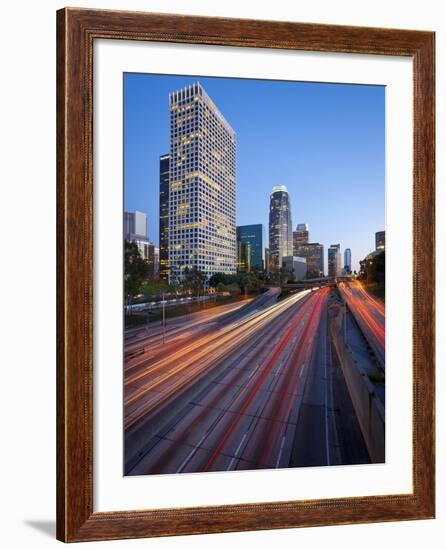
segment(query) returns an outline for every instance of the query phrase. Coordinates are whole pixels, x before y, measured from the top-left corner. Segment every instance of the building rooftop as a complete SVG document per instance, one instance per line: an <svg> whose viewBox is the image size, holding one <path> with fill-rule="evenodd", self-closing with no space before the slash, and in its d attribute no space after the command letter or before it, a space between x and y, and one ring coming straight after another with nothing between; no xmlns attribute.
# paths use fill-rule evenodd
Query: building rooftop
<svg viewBox="0 0 446 550"><path fill-rule="evenodd" d="M169 95L169 103L172 104L180 101L189 99L191 97L198 95L208 104L235 140L235 132L234 130L226 119L216 106L199 81L196 82L172 92Z"/></svg>
<svg viewBox="0 0 446 550"><path fill-rule="evenodd" d="M284 185L276 185L278 186L273 186L272 191L272 193L279 192L288 192L288 190L286 186Z"/></svg>

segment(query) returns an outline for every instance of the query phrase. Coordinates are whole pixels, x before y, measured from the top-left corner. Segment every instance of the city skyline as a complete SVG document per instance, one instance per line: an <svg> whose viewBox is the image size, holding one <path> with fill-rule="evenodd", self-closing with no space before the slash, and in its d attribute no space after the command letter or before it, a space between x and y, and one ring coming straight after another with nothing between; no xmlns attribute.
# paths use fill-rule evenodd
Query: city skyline
<svg viewBox="0 0 446 550"><path fill-rule="evenodd" d="M261 82L229 81L234 100L225 105L223 98L196 79L169 89L168 124L159 123L156 137L149 130L157 125L156 118L136 123L158 142L155 166L159 166L157 177L139 182L145 201L153 188L158 200L149 206L153 234L147 235L147 216L142 210L128 211L138 195L129 183L141 173L134 167L128 172L128 155L125 160L124 263L124 475L136 475L378 463L385 461L385 308L381 297L385 291L385 234L377 230L373 202L348 181L348 167L356 164L357 182L372 170L373 160L362 158L352 145L342 161L342 122L351 107L336 105L337 135L328 144L324 142L328 128L312 134L313 126L304 124L301 103L308 109L310 98L298 100L293 82L289 98L269 92L261 103ZM320 189L304 186L302 149L313 139L319 146L316 172L332 154L329 178ZM364 256L360 273L351 278L351 247L369 222L379 250ZM125 123L125 149L135 149L144 159L147 177L151 156ZM240 105L249 112L251 105L243 95L247 85L253 94L257 128L242 128L249 116L233 116ZM330 243L325 276L323 244L318 222ZM307 204L312 201L318 215L328 207L327 216L316 223ZM331 118L319 105L311 125ZM350 231L344 235L349 247L342 254L340 240L344 221ZM165 124L169 129L169 146L167 150L159 137ZM159 228L159 248L146 238L156 239L156 221ZM363 136L363 152L369 152L369 137ZM365 194L380 195L378 183ZM261 214L268 199L268 222ZM289 116L276 116L284 106ZM133 118L126 109L124 121ZM264 244L263 234L268 234L268 247ZM264 166L267 178L258 171ZM249 170L247 179L239 174Z"/></svg>
<svg viewBox="0 0 446 550"><path fill-rule="evenodd" d="M237 161L237 226L259 224L268 229L269 196L274 185L282 184L288 187L294 230L298 223L309 224L311 242L321 242L327 251L331 242L340 242L342 248L352 248L352 269L358 269L360 260L374 248L373 235L384 226L384 91L375 87L363 86L254 81L230 79L200 78L200 83L204 86L237 133L238 142ZM155 245L159 245L158 227L159 213L159 156L169 152L169 124L168 93L199 80L194 78L125 74L125 211L139 210L147 213L149 221L149 238ZM267 90L275 107L287 96L296 97L299 115L303 105L310 106L319 116L313 122L313 126L324 129L318 148L322 156L341 160L352 147L351 140L362 141L361 156L364 174L354 187L356 193L333 194L336 181L343 175L348 180L354 172L358 172L359 159L353 154L349 159L350 166L333 165L330 178L319 182L310 193L305 183L309 179L308 164L302 156L297 155L298 161L294 174L290 174L289 164L291 157L283 155L278 161L277 149L290 149L290 122L282 119L265 118L265 129L258 135L250 127L246 136L246 124L238 109L237 100L229 91L235 87L239 93L238 103L242 103L242 95L254 87L262 96ZM295 138L293 144L306 148L302 135L306 131L311 139L315 139L315 128L308 129L308 122L302 119L301 124L294 128ZM333 142L325 136L338 127L341 114L351 131L349 136L341 130L340 140ZM253 156L248 153L266 141L269 145L270 155ZM282 128L284 141L273 146L270 141L278 129ZM258 170L265 168L265 162L275 171L267 180ZM255 186L242 174L251 173L256 182ZM369 116L364 116L364 101L369 107ZM355 220L358 216L362 219L359 229ZM321 176L320 165L313 176ZM359 130L359 109L361 113L362 124ZM251 140L248 149L245 141L248 136ZM367 203L367 216L361 211ZM348 100L353 106L353 110L347 107ZM356 224L355 232L348 229ZM248 116L252 110L247 103ZM325 195L321 193L321 188L327 189ZM220 93L221 84L225 89ZM321 122L322 114L326 120ZM370 139L365 139L366 132Z"/></svg>

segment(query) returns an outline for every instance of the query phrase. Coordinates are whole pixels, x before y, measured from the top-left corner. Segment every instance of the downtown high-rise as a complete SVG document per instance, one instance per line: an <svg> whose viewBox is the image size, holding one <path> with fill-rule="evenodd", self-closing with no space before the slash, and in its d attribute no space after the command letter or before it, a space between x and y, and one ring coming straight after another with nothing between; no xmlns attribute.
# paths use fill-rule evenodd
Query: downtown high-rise
<svg viewBox="0 0 446 550"><path fill-rule="evenodd" d="M282 267L283 258L289 256L293 256L293 237L290 200L287 187L283 185L274 186L270 195L269 226L270 270L276 271Z"/></svg>
<svg viewBox="0 0 446 550"><path fill-rule="evenodd" d="M264 268L263 256L264 252L263 225L261 224L253 224L251 225L237 226L237 261L238 271L262 271Z"/></svg>
<svg viewBox="0 0 446 550"><path fill-rule="evenodd" d="M237 256L236 241L236 134L199 82L169 94L170 116L169 218L168 251L169 283L183 279L185 269L197 269L209 278L216 273L235 273Z"/></svg>
<svg viewBox="0 0 446 550"><path fill-rule="evenodd" d="M136 239L134 238L140 238L147 239L148 235L147 228L147 214L143 212L137 210L133 212L124 211L124 240L131 241Z"/></svg>
<svg viewBox="0 0 446 550"><path fill-rule="evenodd" d="M352 273L352 261L351 250L350 248L346 248L344 252L344 273L348 275Z"/></svg>
<svg viewBox="0 0 446 550"><path fill-rule="evenodd" d="M305 258L307 266L307 272L306 274L308 278L318 278L324 276L324 246L320 243L307 243L305 244L301 244L294 253L294 256Z"/></svg>
<svg viewBox="0 0 446 550"><path fill-rule="evenodd" d="M385 248L385 231L379 231L375 233L375 249L378 250L384 250Z"/></svg>
<svg viewBox="0 0 446 550"><path fill-rule="evenodd" d="M294 256L299 256L299 248L309 242L309 228L307 224L301 223L302 224L297 224L296 229L293 233L293 252Z"/></svg>
<svg viewBox="0 0 446 550"><path fill-rule="evenodd" d="M168 154L160 156L159 198L159 275L161 279L168 280L169 239L169 181L170 155Z"/></svg>
<svg viewBox="0 0 446 550"><path fill-rule="evenodd" d="M328 277L336 278L342 274L342 256L340 250L340 244L332 244L328 249Z"/></svg>

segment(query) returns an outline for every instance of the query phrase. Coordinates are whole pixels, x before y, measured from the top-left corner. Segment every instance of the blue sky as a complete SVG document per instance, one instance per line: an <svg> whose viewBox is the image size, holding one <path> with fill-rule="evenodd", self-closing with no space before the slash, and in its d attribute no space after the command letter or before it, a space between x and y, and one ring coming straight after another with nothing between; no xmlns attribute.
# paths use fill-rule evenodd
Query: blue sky
<svg viewBox="0 0 446 550"><path fill-rule="evenodd" d="M385 228L385 87L376 86L159 75L126 73L124 77L124 202L126 211L141 210L149 215L149 238L158 245L159 187L159 155L169 152L169 122L168 93L199 80L237 134L237 225L263 223L267 237L269 198L272 187L279 184L287 185L291 200L293 230L298 222L310 225L310 241L323 243L326 251L330 244L341 243L341 250L351 247L353 269L357 269L360 261L374 246L374 233Z"/></svg>

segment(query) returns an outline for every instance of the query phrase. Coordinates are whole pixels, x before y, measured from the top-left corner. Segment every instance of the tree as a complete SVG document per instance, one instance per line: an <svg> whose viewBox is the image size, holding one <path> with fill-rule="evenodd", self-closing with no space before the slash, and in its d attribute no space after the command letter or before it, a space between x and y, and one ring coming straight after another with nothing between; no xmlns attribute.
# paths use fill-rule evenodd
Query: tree
<svg viewBox="0 0 446 550"><path fill-rule="evenodd" d="M370 284L376 284L380 286L383 286L385 282L385 251L373 255L371 254L367 256L364 260L360 261L360 274L359 278Z"/></svg>
<svg viewBox="0 0 446 550"><path fill-rule="evenodd" d="M124 246L124 290L129 304L132 301L133 297L141 292L142 288L142 284L147 278L149 274L149 264L142 257L136 243L128 241L125 241Z"/></svg>
<svg viewBox="0 0 446 550"><path fill-rule="evenodd" d="M215 287L217 287L219 283L221 283L226 286L236 282L236 276L231 274L220 273L216 273L210 277L209 282L210 286Z"/></svg>
<svg viewBox="0 0 446 550"><path fill-rule="evenodd" d="M239 285L235 282L232 283L226 286L226 290L233 296L239 295L240 293L240 289Z"/></svg>
<svg viewBox="0 0 446 550"><path fill-rule="evenodd" d="M216 287L217 292L224 292L226 290L226 286L221 282L217 283Z"/></svg>
<svg viewBox="0 0 446 550"><path fill-rule="evenodd" d="M157 281L150 280L143 283L141 287L141 291L148 300L152 298L161 296L163 293L167 294L172 290L169 286L166 281L161 280Z"/></svg>
<svg viewBox="0 0 446 550"><path fill-rule="evenodd" d="M206 280L206 274L195 268L185 268L184 273L184 282L185 286L191 290L193 294L199 294L203 288L205 284Z"/></svg>
<svg viewBox="0 0 446 550"><path fill-rule="evenodd" d="M242 291L242 292L246 294L250 292L258 291L262 286L262 282L256 277L254 273L250 272L244 272L238 274L236 280Z"/></svg>

